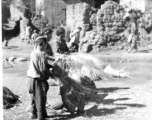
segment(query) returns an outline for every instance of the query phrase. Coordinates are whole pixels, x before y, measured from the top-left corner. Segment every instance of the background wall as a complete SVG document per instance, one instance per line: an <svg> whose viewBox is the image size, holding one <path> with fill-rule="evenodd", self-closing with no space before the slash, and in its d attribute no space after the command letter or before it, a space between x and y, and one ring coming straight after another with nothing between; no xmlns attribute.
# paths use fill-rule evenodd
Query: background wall
<svg viewBox="0 0 152 120"><path fill-rule="evenodd" d="M145 10L149 10L152 9L152 0L146 0L146 3Z"/></svg>
<svg viewBox="0 0 152 120"><path fill-rule="evenodd" d="M67 7L69 5L71 5L79 3L85 2L89 4L94 7L94 0L36 0L36 8L38 8L38 6L41 6L42 10L41 14L45 16L49 19L49 24L55 26L55 27L59 25L59 23L61 20L65 22L63 23L66 23L66 19Z"/></svg>

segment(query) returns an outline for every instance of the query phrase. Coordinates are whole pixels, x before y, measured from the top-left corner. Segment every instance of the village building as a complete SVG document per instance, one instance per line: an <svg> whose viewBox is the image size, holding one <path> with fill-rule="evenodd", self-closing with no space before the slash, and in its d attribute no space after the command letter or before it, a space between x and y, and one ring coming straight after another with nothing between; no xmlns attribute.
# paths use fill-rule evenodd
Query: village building
<svg viewBox="0 0 152 120"><path fill-rule="evenodd" d="M55 27L59 25L61 20L62 21L65 23L66 23L66 19L68 15L68 13L69 15L71 11L69 11L69 8L67 11L67 6L73 5L81 3L87 3L92 7L94 7L94 0L36 0L36 9L38 14L42 14L42 15L47 17L49 20L49 24ZM77 10L80 9L79 7ZM80 14L78 13L78 11L77 14ZM76 15L78 16L80 16L78 15ZM81 12L80 15L81 13L82 14Z"/></svg>
<svg viewBox="0 0 152 120"><path fill-rule="evenodd" d="M100 8L101 4L105 4L103 3L108 0L74 0L36 0L36 9L37 13L47 17L49 20L49 24L55 27L59 25L60 23L60 21L62 21L67 25L71 27L71 29L77 28L79 26L85 27L86 26L89 24L90 12L92 7L95 8ZM119 2L119 0L114 0L115 2Z"/></svg>
<svg viewBox="0 0 152 120"><path fill-rule="evenodd" d="M105 3L108 0L34 0L32 1L35 7L36 11L37 14L41 14L43 16L47 17L51 26L55 27L59 26L61 20L63 23L72 29L76 28L79 26L83 27L87 27L90 21L89 22L90 16L90 12L92 8L100 9L101 5ZM145 11L151 9L151 6L152 0L112 0L110 1L114 1L125 7L129 7L131 9L138 9L144 12ZM18 7L13 4L10 4L10 7L6 9L10 9L10 18L13 20L19 16L20 16L25 19L24 20L23 24L21 24L21 31L24 31L23 26L25 26L26 20L24 13L18 9ZM11 0L16 4L20 3L22 1L23 3L28 1L22 0ZM2 8L5 8L1 11L4 13L6 12L5 7ZM3 21L7 21L5 19L6 15L3 19ZM32 0L27 0L30 1Z"/></svg>

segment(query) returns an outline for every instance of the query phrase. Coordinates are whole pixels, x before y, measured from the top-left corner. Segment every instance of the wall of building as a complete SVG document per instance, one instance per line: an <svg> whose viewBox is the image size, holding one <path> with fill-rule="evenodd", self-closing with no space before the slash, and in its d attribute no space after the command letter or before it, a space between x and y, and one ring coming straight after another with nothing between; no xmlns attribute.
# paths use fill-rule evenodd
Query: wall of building
<svg viewBox="0 0 152 120"><path fill-rule="evenodd" d="M49 24L54 26L58 26L60 21L64 21L66 24L66 15L67 11L66 10L68 5L70 5L80 3L85 2L91 5L92 6L94 6L94 0L36 0L36 8L37 10L38 6L41 6L42 10L41 14L45 16L49 19Z"/></svg>
<svg viewBox="0 0 152 120"><path fill-rule="evenodd" d="M2 6L2 23L7 23L8 22L8 18L10 18L10 7L7 6L7 5L3 5L5 6Z"/></svg>
<svg viewBox="0 0 152 120"><path fill-rule="evenodd" d="M10 10L11 18L10 16L11 20L15 20L13 21L20 19L18 18L22 18L22 20L20 22L20 32L21 30L20 35L23 36L25 35L25 29L27 22L28 24L28 20L24 15L24 13L19 10L16 6L13 5L15 4L11 4L10 6Z"/></svg>
<svg viewBox="0 0 152 120"><path fill-rule="evenodd" d="M90 5L85 3L76 3L78 4L69 5L67 6L67 10L66 14L67 12L66 22L68 27L72 30L74 30L78 28L76 27L88 28L89 26L90 20L91 14L90 16L91 9Z"/></svg>
<svg viewBox="0 0 152 120"><path fill-rule="evenodd" d="M65 5L64 1L60 0L45 0L45 16L49 19L49 23L54 26L58 26L60 21L63 20L61 21L65 21L66 17L65 13L66 11L65 12L66 7L66 3Z"/></svg>
<svg viewBox="0 0 152 120"><path fill-rule="evenodd" d="M146 3L145 10L149 10L152 9L152 0L146 0Z"/></svg>

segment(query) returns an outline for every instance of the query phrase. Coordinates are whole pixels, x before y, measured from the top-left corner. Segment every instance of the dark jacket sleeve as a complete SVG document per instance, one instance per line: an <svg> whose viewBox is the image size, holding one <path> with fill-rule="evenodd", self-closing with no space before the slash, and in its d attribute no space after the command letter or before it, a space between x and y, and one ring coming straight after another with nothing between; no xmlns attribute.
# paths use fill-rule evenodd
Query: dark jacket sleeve
<svg viewBox="0 0 152 120"><path fill-rule="evenodd" d="M69 50L69 48L68 48L66 43L64 39L65 52L68 52Z"/></svg>
<svg viewBox="0 0 152 120"><path fill-rule="evenodd" d="M46 52L49 56L53 56L53 53L51 45L48 43L47 44Z"/></svg>

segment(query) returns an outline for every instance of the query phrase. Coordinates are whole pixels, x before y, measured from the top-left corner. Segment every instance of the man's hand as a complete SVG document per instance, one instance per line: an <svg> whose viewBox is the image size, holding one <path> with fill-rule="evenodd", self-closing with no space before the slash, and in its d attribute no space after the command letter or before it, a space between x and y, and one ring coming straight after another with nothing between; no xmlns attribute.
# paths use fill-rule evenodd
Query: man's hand
<svg viewBox="0 0 152 120"><path fill-rule="evenodd" d="M54 61L56 59L52 56L47 56L48 60Z"/></svg>
<svg viewBox="0 0 152 120"><path fill-rule="evenodd" d="M59 55L55 56L55 61L58 61L63 58L63 55Z"/></svg>
<svg viewBox="0 0 152 120"><path fill-rule="evenodd" d="M70 54L69 50L68 52L65 52L63 57L64 57Z"/></svg>

